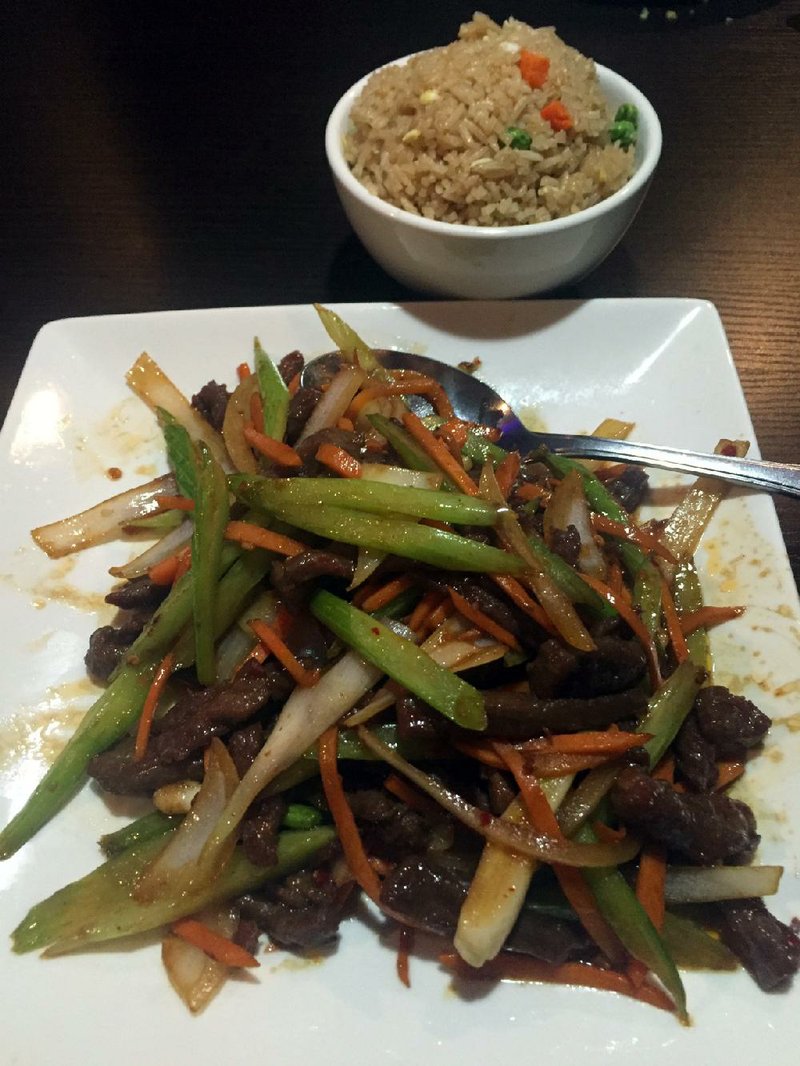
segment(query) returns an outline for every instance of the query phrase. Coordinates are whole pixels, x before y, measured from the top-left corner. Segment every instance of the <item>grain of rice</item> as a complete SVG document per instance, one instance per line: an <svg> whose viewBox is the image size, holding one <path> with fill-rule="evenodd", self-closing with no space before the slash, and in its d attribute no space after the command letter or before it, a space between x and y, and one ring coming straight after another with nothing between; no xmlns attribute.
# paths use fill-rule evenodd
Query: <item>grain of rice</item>
<svg viewBox="0 0 800 1066"><path fill-rule="evenodd" d="M501 26L479 12L461 28L456 43L416 55L407 64L387 66L372 76L352 109L343 151L354 175L370 192L395 205L429 219L478 226L518 225L568 216L601 201L623 186L633 173L635 153L609 141L608 130L614 117L599 85L594 62L561 41L552 28L534 28L511 18ZM551 63L543 87L532 90L520 75L518 60L522 49L546 56ZM539 113L548 103L561 100L572 118L572 129L557 132ZM529 150L509 148L507 129L512 126L525 130L532 137Z"/></svg>

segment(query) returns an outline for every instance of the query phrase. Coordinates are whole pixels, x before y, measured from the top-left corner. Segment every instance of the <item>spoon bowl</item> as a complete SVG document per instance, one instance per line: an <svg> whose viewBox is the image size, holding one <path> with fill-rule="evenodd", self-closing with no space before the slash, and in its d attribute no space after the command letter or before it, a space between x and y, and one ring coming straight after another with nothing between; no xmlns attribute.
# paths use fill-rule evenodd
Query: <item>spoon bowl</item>
<svg viewBox="0 0 800 1066"><path fill-rule="evenodd" d="M501 432L497 443L503 448L525 454L544 448L552 453L572 457L625 462L701 476L705 475L773 494L800 497L800 466L722 454L696 452L678 448L584 435L529 431L504 399L486 383L458 368L421 355L393 350L377 350L375 354L383 366L389 369L411 370L431 377L443 386L458 418L494 428Z"/></svg>

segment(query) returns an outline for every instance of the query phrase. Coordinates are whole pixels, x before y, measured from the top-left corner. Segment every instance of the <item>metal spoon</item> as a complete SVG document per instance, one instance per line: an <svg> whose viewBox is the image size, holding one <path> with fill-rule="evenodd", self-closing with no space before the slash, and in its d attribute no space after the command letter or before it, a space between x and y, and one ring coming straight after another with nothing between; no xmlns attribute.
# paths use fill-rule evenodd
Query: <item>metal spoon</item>
<svg viewBox="0 0 800 1066"><path fill-rule="evenodd" d="M507 403L488 385L459 369L423 356L399 351L380 350L375 353L386 368L418 371L435 379L443 386L458 418L497 428L502 432L498 442L501 447L526 453L543 446L553 453L567 456L622 461L698 475L709 475L723 480L776 494L800 497L800 466L732 456L700 453L676 448L581 435L535 432L526 429Z"/></svg>

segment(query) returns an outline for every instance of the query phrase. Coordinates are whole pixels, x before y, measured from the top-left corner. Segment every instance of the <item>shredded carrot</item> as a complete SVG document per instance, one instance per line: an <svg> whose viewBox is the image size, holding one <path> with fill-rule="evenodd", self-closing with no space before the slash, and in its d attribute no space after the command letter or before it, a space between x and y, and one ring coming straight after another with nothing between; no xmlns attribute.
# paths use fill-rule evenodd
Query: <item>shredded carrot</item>
<svg viewBox="0 0 800 1066"><path fill-rule="evenodd" d="M651 683L654 690L661 686L661 676L657 650L653 639L634 609L615 594L607 585L591 575L580 573L582 580L593 589L615 608L642 644L646 656Z"/></svg>
<svg viewBox="0 0 800 1066"><path fill-rule="evenodd" d="M361 463L342 448L330 443L323 443L318 449L315 456L317 460L333 472L344 478L353 479L360 478L362 474Z"/></svg>
<svg viewBox="0 0 800 1066"><path fill-rule="evenodd" d="M370 614L384 607L414 584L414 578L407 575L390 580L387 584L371 593L360 604L361 609Z"/></svg>
<svg viewBox="0 0 800 1066"><path fill-rule="evenodd" d="M380 895L380 882L367 857L354 817L343 788L337 764L338 730L336 726L332 726L321 735L318 744L318 757L321 779L327 803L334 821L345 859L356 881L369 897L377 902Z"/></svg>
<svg viewBox="0 0 800 1066"><path fill-rule="evenodd" d="M469 432L469 428L468 424L459 419L452 419L443 423L438 429L438 434L456 460L460 461L461 454L466 444Z"/></svg>
<svg viewBox="0 0 800 1066"><path fill-rule="evenodd" d="M404 779L391 772L384 782L384 788L414 811L425 816L438 816L441 812L441 808L435 802Z"/></svg>
<svg viewBox="0 0 800 1066"><path fill-rule="evenodd" d="M174 554L155 564L148 569L148 576L153 583L159 585L171 585L175 583L180 575L181 568L190 562L191 550L188 546L181 549Z"/></svg>
<svg viewBox="0 0 800 1066"><path fill-rule="evenodd" d="M609 754L596 754L562 753L534 753L526 758L526 764L531 773L540 778L549 778L565 776L578 773L596 768L614 760L616 756Z"/></svg>
<svg viewBox="0 0 800 1066"><path fill-rule="evenodd" d="M666 581L661 580L661 603L669 637L676 659L679 664L689 659L689 652L674 601Z"/></svg>
<svg viewBox="0 0 800 1066"><path fill-rule="evenodd" d="M287 385L287 390L291 398L297 393L300 384L300 374L298 371L290 380Z"/></svg>
<svg viewBox="0 0 800 1066"><path fill-rule="evenodd" d="M195 501L187 497L179 495L162 495L157 498L156 502L160 511L178 510L190 512L195 510Z"/></svg>
<svg viewBox="0 0 800 1066"><path fill-rule="evenodd" d="M261 397L258 392L253 392L250 397L250 416L253 426L259 431L263 430L264 424L264 411Z"/></svg>
<svg viewBox="0 0 800 1066"><path fill-rule="evenodd" d="M531 598L520 583L514 578L507 575L491 575L492 579L524 613L528 614L532 618L544 629L549 633L555 634L555 628L543 608Z"/></svg>
<svg viewBox="0 0 800 1066"><path fill-rule="evenodd" d="M579 869L553 863L553 870L565 895L587 931L610 961L615 962L623 958L623 949L616 935L600 911L590 888ZM558 840L565 839L555 815L537 779L526 772L522 755L509 744L494 743L495 750L506 763L519 789L534 830Z"/></svg>
<svg viewBox="0 0 800 1066"><path fill-rule="evenodd" d="M504 498L507 499L516 480L519 474L520 466L520 456L518 452L509 452L495 470L495 476L499 487Z"/></svg>
<svg viewBox="0 0 800 1066"><path fill-rule="evenodd" d="M426 453L457 486L464 493L474 496L478 495L478 488L461 465L451 454L443 443L435 437L433 433L427 429L418 417L409 411L403 414L402 419L405 428Z"/></svg>
<svg viewBox="0 0 800 1066"><path fill-rule="evenodd" d="M642 850L640 858L635 888L637 898L655 927L660 930L663 925L665 910L666 857L664 849L656 845L647 845Z"/></svg>
<svg viewBox="0 0 800 1066"><path fill-rule="evenodd" d="M298 453L290 446L258 431L252 425L246 425L244 429L244 437L252 447L267 458L281 466L292 467L302 467L302 460Z"/></svg>
<svg viewBox="0 0 800 1066"><path fill-rule="evenodd" d="M201 950L210 957L227 966L241 968L250 968L259 967L260 963L251 953L233 941L216 932L200 921L186 918L173 923L171 927L172 932Z"/></svg>
<svg viewBox="0 0 800 1066"><path fill-rule="evenodd" d="M248 662L253 661L258 663L262 663L266 660L268 653L262 644L257 642L247 655L239 662L234 671L234 675L238 674L245 666Z"/></svg>
<svg viewBox="0 0 800 1066"><path fill-rule="evenodd" d="M169 651L157 668L147 693L137 727L134 749L134 761L140 761L145 755L152 725L159 700L166 684L174 669L175 662L173 653Z"/></svg>
<svg viewBox="0 0 800 1066"><path fill-rule="evenodd" d="M684 636L688 636L699 628L709 628L741 616L746 609L741 606L721 607L709 606L704 606L695 611L680 616L680 624Z"/></svg>
<svg viewBox="0 0 800 1066"><path fill-rule="evenodd" d="M515 495L525 501L541 500L547 502L551 495L551 491L535 483L527 482L520 485L515 491Z"/></svg>
<svg viewBox="0 0 800 1066"><path fill-rule="evenodd" d="M616 559L609 563L607 575L607 584L616 597L620 599L628 605L632 605L632 600L628 589L625 584L621 568Z"/></svg>
<svg viewBox="0 0 800 1066"><path fill-rule="evenodd" d="M367 403L384 396L401 395L427 395L440 416L447 419L453 418L453 409L442 386L430 378L421 375L399 382L373 385L360 391L350 404L347 414L354 421Z"/></svg>
<svg viewBox="0 0 800 1066"><path fill-rule="evenodd" d="M592 822L592 828L598 839L603 843L611 843L616 844L626 838L627 832L625 828L612 828L602 821L596 820Z"/></svg>
<svg viewBox="0 0 800 1066"><path fill-rule="evenodd" d="M450 586L447 587L454 606L464 618L471 622L500 643L515 650L520 650L520 645L516 637L484 612L470 603L467 599Z"/></svg>
<svg viewBox="0 0 800 1066"><path fill-rule="evenodd" d="M355 427L351 419L343 416L338 419L336 424L339 429L349 432L353 432Z"/></svg>
<svg viewBox="0 0 800 1066"><path fill-rule="evenodd" d="M492 768L503 770L508 768L506 764L489 743L460 739L452 739L453 746L464 755Z"/></svg>
<svg viewBox="0 0 800 1066"><path fill-rule="evenodd" d="M423 632L430 633L437 629L440 624L453 613L454 608L451 600L446 598L430 613L423 626Z"/></svg>
<svg viewBox="0 0 800 1066"><path fill-rule="evenodd" d="M548 123L554 131L563 131L571 129L574 124L571 114L563 103L558 99L547 104L540 112L541 117Z"/></svg>
<svg viewBox="0 0 800 1066"><path fill-rule="evenodd" d="M713 789L718 791L727 787L736 780L741 777L745 770L745 765L742 761L729 760L717 762L718 772L718 777Z"/></svg>
<svg viewBox="0 0 800 1066"><path fill-rule="evenodd" d="M527 741L519 747L526 753L540 752L544 753L551 752L590 754L608 754L619 755L650 740L650 734L627 732L613 727L604 731L587 731L571 734L552 734L544 738Z"/></svg>
<svg viewBox="0 0 800 1066"><path fill-rule="evenodd" d="M656 535L650 531L634 525L615 521L601 514L593 513L591 517L591 523L594 530L631 542L643 549L646 553L658 555L672 563L676 561L674 556L665 545L661 543Z"/></svg>
<svg viewBox="0 0 800 1066"><path fill-rule="evenodd" d="M517 63L523 80L533 89L542 88L548 76L550 65L550 61L547 56L522 49Z"/></svg>
<svg viewBox="0 0 800 1066"><path fill-rule="evenodd" d="M434 589L426 593L414 609L407 621L409 627L413 632L418 632L422 629L423 624L432 612L445 598L444 594L438 590Z"/></svg>
<svg viewBox="0 0 800 1066"><path fill-rule="evenodd" d="M539 982L578 986L607 991L631 997L663 1010L674 1012L674 1006L667 994L652 984L645 983L638 987L634 986L626 974L582 963L572 962L556 964L543 962L530 956L503 952L476 970L454 953L441 955L439 959L440 963L461 978Z"/></svg>
<svg viewBox="0 0 800 1066"><path fill-rule="evenodd" d="M254 619L249 622L249 626L259 641L277 658L297 684L303 687L312 687L319 680L319 670L307 670L291 651L275 629L262 620Z"/></svg>
<svg viewBox="0 0 800 1066"><path fill-rule="evenodd" d="M397 976L403 985L407 988L411 988L409 966L410 954L413 949L414 936L414 932L412 928L406 925L400 925L399 930L399 938L396 965Z"/></svg>
<svg viewBox="0 0 800 1066"><path fill-rule="evenodd" d="M245 380L250 377L251 373L250 367L246 362L242 362L237 367L237 376L240 382Z"/></svg>
<svg viewBox="0 0 800 1066"><path fill-rule="evenodd" d="M252 523L241 521L230 521L225 528L225 539L237 542L248 548L260 548L290 557L308 550L307 546L287 536L279 534Z"/></svg>

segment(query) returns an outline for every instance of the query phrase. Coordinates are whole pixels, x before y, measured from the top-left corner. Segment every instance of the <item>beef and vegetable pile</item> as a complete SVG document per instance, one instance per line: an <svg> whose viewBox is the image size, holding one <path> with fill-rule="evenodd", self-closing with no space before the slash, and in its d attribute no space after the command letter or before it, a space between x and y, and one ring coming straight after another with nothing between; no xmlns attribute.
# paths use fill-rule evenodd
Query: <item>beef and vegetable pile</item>
<svg viewBox="0 0 800 1066"><path fill-rule="evenodd" d="M754 812L730 791L762 744L771 722L753 703L714 682L707 631L742 612L704 603L692 556L725 488L706 479L691 487L668 521L640 524L631 517L647 492L647 475L634 467L587 465L552 455L506 453L492 428L459 421L439 384L417 373L384 370L374 352L334 314L317 308L338 351L308 366L296 351L274 365L256 342L254 366L242 365L234 392L211 381L189 403L151 359L142 355L127 376L131 387L158 413L172 473L83 513L34 531L35 540L54 558L136 529L158 533L156 544L112 573L122 580L107 597L120 614L92 636L85 664L104 691L28 802L0 835L3 858L15 852L70 799L88 775L106 792L152 798L153 811L101 840L105 864L33 908L14 931L14 949L58 954L142 931L164 929L163 957L171 982L193 1011L205 1005L234 966L253 966L264 938L288 951L316 951L328 945L365 895L399 931L398 975L407 982L415 930L439 936L441 964L456 976L581 984L615 991L688 1017L680 968L747 969L766 992L786 988L800 964L800 939L763 902L777 891L782 868L753 863L759 839Z"/></svg>

